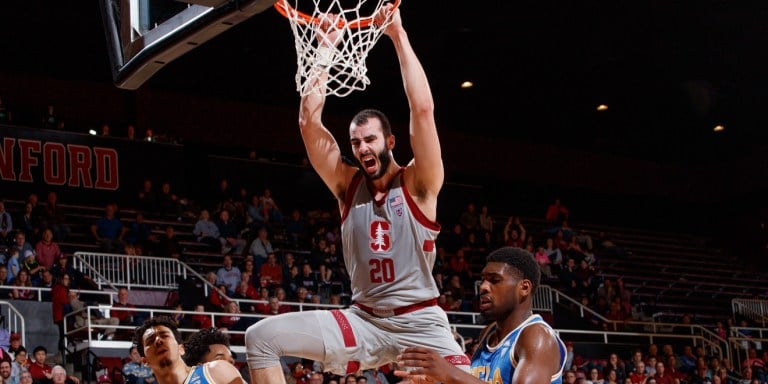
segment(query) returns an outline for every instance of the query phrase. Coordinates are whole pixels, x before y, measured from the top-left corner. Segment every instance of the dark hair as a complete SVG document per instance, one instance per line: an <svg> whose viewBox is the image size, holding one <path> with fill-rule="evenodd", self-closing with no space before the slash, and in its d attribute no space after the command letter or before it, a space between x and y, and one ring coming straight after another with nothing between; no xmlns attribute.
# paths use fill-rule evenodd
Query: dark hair
<svg viewBox="0 0 768 384"><path fill-rule="evenodd" d="M502 262L513 268L518 276L531 281L532 285L532 290L535 292L540 283L540 270L537 263L530 253L518 247L502 247L490 253L485 260L488 262Z"/></svg>
<svg viewBox="0 0 768 384"><path fill-rule="evenodd" d="M40 345L36 347L35 347L33 351L33 355L40 351L43 351L47 353L47 349L44 346Z"/></svg>
<svg viewBox="0 0 768 384"><path fill-rule="evenodd" d="M182 338L176 322L170 316L158 316L145 320L143 324L135 329L134 333L133 344L137 346L137 350L142 357L145 357L144 353L143 336L148 329L157 326L165 326L171 330L177 342L183 339Z"/></svg>
<svg viewBox="0 0 768 384"><path fill-rule="evenodd" d="M222 344L229 347L230 343L230 336L226 333L212 327L193 333L184 343L185 351L183 358L184 362L189 366L195 366L204 362L204 357L210 350L209 346L215 344Z"/></svg>
<svg viewBox="0 0 768 384"><path fill-rule="evenodd" d="M378 110L374 109L364 109L356 114L351 121L356 125L362 125L366 123L370 118L377 118L381 123L382 130L384 138L387 138L392 135L391 125L388 119L384 113Z"/></svg>

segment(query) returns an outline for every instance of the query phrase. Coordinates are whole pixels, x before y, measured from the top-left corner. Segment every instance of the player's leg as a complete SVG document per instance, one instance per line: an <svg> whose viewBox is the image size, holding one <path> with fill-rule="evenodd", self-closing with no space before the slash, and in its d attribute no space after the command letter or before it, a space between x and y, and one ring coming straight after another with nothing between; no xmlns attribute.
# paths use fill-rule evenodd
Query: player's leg
<svg viewBox="0 0 768 384"><path fill-rule="evenodd" d="M252 384L279 383L286 383L279 360L280 356L292 356L321 361L325 359L325 347L322 333L318 331L319 314L326 311L306 311L283 314L266 318L250 326L246 331L245 339L247 359L250 370Z"/></svg>
<svg viewBox="0 0 768 384"><path fill-rule="evenodd" d="M447 316L443 310L435 306L396 317L397 323L391 325L396 332L400 344L404 347L425 347L433 349L454 365L462 370L469 371L470 365L470 360L454 335L450 327Z"/></svg>

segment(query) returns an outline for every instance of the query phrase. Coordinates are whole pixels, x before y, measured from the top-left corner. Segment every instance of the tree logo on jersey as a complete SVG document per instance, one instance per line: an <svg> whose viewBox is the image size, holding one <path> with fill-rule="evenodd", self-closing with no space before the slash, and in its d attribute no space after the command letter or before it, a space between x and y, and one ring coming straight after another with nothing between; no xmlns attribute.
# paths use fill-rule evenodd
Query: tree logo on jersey
<svg viewBox="0 0 768 384"><path fill-rule="evenodd" d="M370 249L375 253L385 253L389 251L391 247L390 228L390 223L386 221L372 221L370 224L370 234L371 240L369 243Z"/></svg>

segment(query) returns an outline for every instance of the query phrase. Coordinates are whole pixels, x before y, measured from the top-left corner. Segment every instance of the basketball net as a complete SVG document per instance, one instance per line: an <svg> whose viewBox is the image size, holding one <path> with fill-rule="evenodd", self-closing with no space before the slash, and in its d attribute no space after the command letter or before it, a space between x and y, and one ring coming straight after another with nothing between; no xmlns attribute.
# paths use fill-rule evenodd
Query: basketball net
<svg viewBox="0 0 768 384"><path fill-rule="evenodd" d="M373 21L375 15L388 0L364 0L346 1L344 5L341 0L305 0L305 3L313 3L313 14L298 11L297 7L301 0L278 0L275 4L275 8L288 19L295 38L295 47L297 55L297 72L295 78L298 94L304 96L323 87L326 95L346 96L357 90L362 91L371 83L367 75L366 59L370 51L382 35L383 31L391 21L391 17L382 25L376 25ZM333 48L326 44L320 49L318 30L322 21L326 19L328 13L338 17L338 21L332 24L329 28L339 32L340 40ZM326 83L313 81L317 76L318 70L327 70L328 76ZM396 8L401 0L396 0L393 3ZM371 3L375 3L375 9L371 8Z"/></svg>

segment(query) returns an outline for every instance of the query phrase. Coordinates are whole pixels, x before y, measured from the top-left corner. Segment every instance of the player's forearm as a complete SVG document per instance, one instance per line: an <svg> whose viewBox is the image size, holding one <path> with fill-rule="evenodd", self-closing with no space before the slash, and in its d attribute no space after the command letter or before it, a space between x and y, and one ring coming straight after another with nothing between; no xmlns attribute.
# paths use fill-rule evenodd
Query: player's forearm
<svg viewBox="0 0 768 384"><path fill-rule="evenodd" d="M410 43L407 33L404 29L400 28L398 31L390 36L396 51L400 65L402 80L412 113L417 114L432 114L434 109L434 103L430 87L424 70Z"/></svg>

